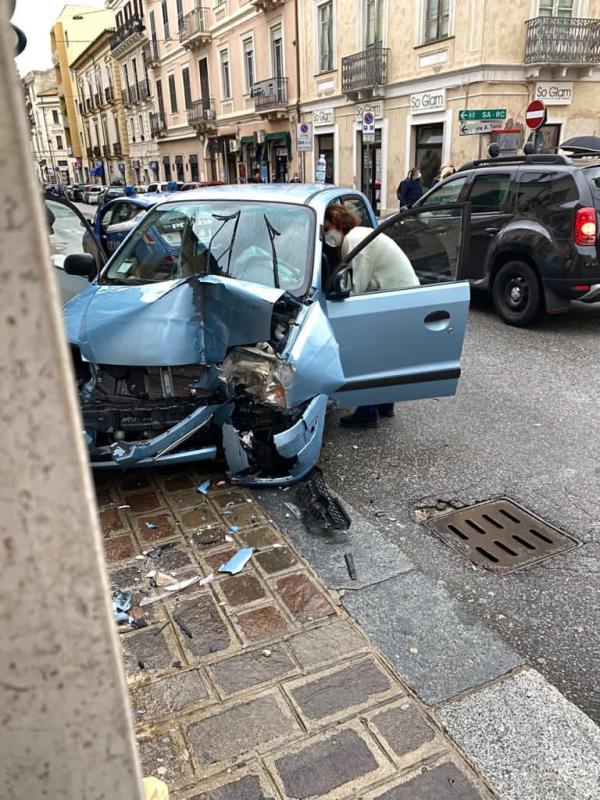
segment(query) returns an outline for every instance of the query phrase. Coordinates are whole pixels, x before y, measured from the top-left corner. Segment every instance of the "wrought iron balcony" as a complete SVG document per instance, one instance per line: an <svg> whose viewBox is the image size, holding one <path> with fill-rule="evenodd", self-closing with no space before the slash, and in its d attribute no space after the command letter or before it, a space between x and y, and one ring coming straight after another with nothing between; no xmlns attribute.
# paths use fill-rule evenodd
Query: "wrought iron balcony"
<svg viewBox="0 0 600 800"><path fill-rule="evenodd" d="M143 81L138 82L136 89L137 91L138 101L141 102L149 98L150 96L150 88L148 82L145 80L141 80Z"/></svg>
<svg viewBox="0 0 600 800"><path fill-rule="evenodd" d="M196 128L201 131L204 130L214 128L216 124L216 115L213 98L193 101L187 111L188 124Z"/></svg>
<svg viewBox="0 0 600 800"><path fill-rule="evenodd" d="M104 91L105 97L105 101L108 103L114 100L115 98L114 88L111 86L107 86Z"/></svg>
<svg viewBox="0 0 600 800"><path fill-rule="evenodd" d="M156 41L149 40L143 49L143 59L146 67L156 67L160 65L160 56L158 42Z"/></svg>
<svg viewBox="0 0 600 800"><path fill-rule="evenodd" d="M527 21L527 35L524 62L528 64L569 65L595 65L600 63L600 19L548 17L538 17Z"/></svg>
<svg viewBox="0 0 600 800"><path fill-rule="evenodd" d="M150 124L151 134L153 138L164 136L167 128L165 120L164 113L160 112L151 112L149 116L150 118Z"/></svg>
<svg viewBox="0 0 600 800"><path fill-rule="evenodd" d="M98 145L94 145L96 146L93 146L93 156L99 158L101 155L101 151L99 146Z"/></svg>
<svg viewBox="0 0 600 800"><path fill-rule="evenodd" d="M254 99L255 105L256 112L268 112L274 110L287 108L287 83L288 79L283 77L275 77L269 79L257 82L253 84L251 95Z"/></svg>
<svg viewBox="0 0 600 800"><path fill-rule="evenodd" d="M209 9L205 7L197 7L185 15L180 22L179 33L180 43L187 49L192 49L210 42L211 36L209 25Z"/></svg>
<svg viewBox="0 0 600 800"><path fill-rule="evenodd" d="M125 106L130 106L138 102L139 102L138 85L134 84L124 88L122 93Z"/></svg>
<svg viewBox="0 0 600 800"><path fill-rule="evenodd" d="M137 43L143 34L145 28L143 20L136 16L132 16L119 26L111 38L110 43L111 50L117 57L124 54L129 48Z"/></svg>
<svg viewBox="0 0 600 800"><path fill-rule="evenodd" d="M114 156L120 157L122 154L122 150L121 143L119 142L114 142L112 145L112 151Z"/></svg>
<svg viewBox="0 0 600 800"><path fill-rule="evenodd" d="M93 148L91 147L87 147L86 150L87 157L88 159L92 159L94 155Z"/></svg>
<svg viewBox="0 0 600 800"><path fill-rule="evenodd" d="M349 94L368 92L372 92L387 83L388 49L380 46L375 46L360 52L342 58L342 92Z"/></svg>

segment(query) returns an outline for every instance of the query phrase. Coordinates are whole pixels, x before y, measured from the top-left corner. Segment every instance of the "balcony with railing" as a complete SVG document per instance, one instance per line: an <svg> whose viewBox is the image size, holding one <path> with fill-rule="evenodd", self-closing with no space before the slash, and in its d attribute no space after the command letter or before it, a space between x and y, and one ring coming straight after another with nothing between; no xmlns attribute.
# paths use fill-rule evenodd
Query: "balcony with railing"
<svg viewBox="0 0 600 800"><path fill-rule="evenodd" d="M124 88L122 93L124 105L128 107L138 102L139 102L138 85L134 84Z"/></svg>
<svg viewBox="0 0 600 800"><path fill-rule="evenodd" d="M150 97L150 87L148 81L144 80L138 82L136 87L138 100L140 102L144 101Z"/></svg>
<svg viewBox="0 0 600 800"><path fill-rule="evenodd" d="M209 19L209 9L205 7L197 7L188 13L180 20L179 29L179 39L184 48L191 49L207 44L211 39Z"/></svg>
<svg viewBox="0 0 600 800"><path fill-rule="evenodd" d="M160 55L158 43L157 41L148 40L143 49L143 59L144 63L147 68L152 68L160 66Z"/></svg>
<svg viewBox="0 0 600 800"><path fill-rule="evenodd" d="M274 111L286 109L288 101L287 92L287 85L288 79L284 77L276 77L265 80L256 82L253 85L251 94L254 101L256 112L269 114Z"/></svg>
<svg viewBox="0 0 600 800"><path fill-rule="evenodd" d="M216 128L216 112L213 98L203 99L193 101L187 111L187 116L188 124L195 128L200 132Z"/></svg>
<svg viewBox="0 0 600 800"><path fill-rule="evenodd" d="M164 113L159 111L160 112L151 112L149 116L150 118L150 127L152 138L159 138L165 135L167 128Z"/></svg>
<svg viewBox="0 0 600 800"><path fill-rule="evenodd" d="M378 92L380 88L387 83L387 73L389 49L379 46L374 46L360 52L342 58L342 91L354 100L359 96L371 97Z"/></svg>
<svg viewBox="0 0 600 800"><path fill-rule="evenodd" d="M101 104L101 96L99 92L95 92L93 96L93 104L95 108L99 108Z"/></svg>
<svg viewBox="0 0 600 800"><path fill-rule="evenodd" d="M117 28L110 41L110 46L112 54L117 58L126 54L130 49L138 44L143 37L145 28L143 19L133 15Z"/></svg>
<svg viewBox="0 0 600 800"><path fill-rule="evenodd" d="M109 86L104 89L105 102L108 103L112 102L115 98L115 94L113 86Z"/></svg>
<svg viewBox="0 0 600 800"><path fill-rule="evenodd" d="M600 64L600 19L549 17L538 17L527 21L527 30L524 60L526 64L537 65L567 66L572 65L586 67Z"/></svg>
<svg viewBox="0 0 600 800"><path fill-rule="evenodd" d="M93 146L93 156L97 158L99 158L101 155L101 151L99 146L98 145L94 145L96 146Z"/></svg>

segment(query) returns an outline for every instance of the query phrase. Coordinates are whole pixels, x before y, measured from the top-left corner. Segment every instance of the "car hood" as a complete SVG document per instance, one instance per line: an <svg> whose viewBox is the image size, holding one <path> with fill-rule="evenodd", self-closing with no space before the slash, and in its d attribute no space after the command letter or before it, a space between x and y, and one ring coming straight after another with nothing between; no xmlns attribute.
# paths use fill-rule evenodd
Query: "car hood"
<svg viewBox="0 0 600 800"><path fill-rule="evenodd" d="M65 306L64 315L68 341L79 348L83 359L92 363L131 366L177 366L189 364L213 364L222 362L230 347L253 344L270 339L273 305L284 295L283 291L219 276L195 276L188 279L135 286L123 286L91 284Z"/></svg>

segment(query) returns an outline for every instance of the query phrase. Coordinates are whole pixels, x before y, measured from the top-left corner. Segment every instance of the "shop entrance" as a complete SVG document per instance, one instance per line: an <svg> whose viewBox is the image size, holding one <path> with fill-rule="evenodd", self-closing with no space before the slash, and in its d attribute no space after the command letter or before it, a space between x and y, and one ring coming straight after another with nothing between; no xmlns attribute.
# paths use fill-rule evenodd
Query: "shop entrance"
<svg viewBox="0 0 600 800"><path fill-rule="evenodd" d="M316 141L315 162L319 160L320 155L324 155L326 163L326 174L325 183L334 184L334 138L333 134L321 134L316 136Z"/></svg>
<svg viewBox="0 0 600 800"><path fill-rule="evenodd" d="M415 127L415 159L414 164L421 170L423 190L425 191L432 187L437 176L439 176L442 163L442 154L444 127L442 123Z"/></svg>
<svg viewBox="0 0 600 800"><path fill-rule="evenodd" d="M180 182L184 182L185 178L184 177L184 170L183 155L175 155L176 175L176 180Z"/></svg>
<svg viewBox="0 0 600 800"><path fill-rule="evenodd" d="M190 177L191 181L197 182L200 180L199 171L198 158L197 154L190 154L189 158L190 170Z"/></svg>
<svg viewBox="0 0 600 800"><path fill-rule="evenodd" d="M362 132L359 134L361 147L361 190L368 198L377 216L379 215L381 200L381 184L382 174L381 151L381 129L376 129L375 134L374 143L363 142Z"/></svg>
<svg viewBox="0 0 600 800"><path fill-rule="evenodd" d="M275 147L275 171L274 180L278 183L285 183L288 179L288 163L287 148L283 147Z"/></svg>

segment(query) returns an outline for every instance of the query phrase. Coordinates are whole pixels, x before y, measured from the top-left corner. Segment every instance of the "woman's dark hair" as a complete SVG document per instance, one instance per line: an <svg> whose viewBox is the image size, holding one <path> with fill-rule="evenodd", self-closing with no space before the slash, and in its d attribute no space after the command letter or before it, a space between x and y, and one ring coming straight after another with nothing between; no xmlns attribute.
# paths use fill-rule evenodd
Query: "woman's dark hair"
<svg viewBox="0 0 600 800"><path fill-rule="evenodd" d="M351 230L359 225L359 220L357 216L340 204L332 204L326 209L325 220L337 228L345 235Z"/></svg>

